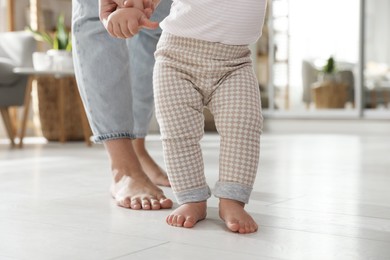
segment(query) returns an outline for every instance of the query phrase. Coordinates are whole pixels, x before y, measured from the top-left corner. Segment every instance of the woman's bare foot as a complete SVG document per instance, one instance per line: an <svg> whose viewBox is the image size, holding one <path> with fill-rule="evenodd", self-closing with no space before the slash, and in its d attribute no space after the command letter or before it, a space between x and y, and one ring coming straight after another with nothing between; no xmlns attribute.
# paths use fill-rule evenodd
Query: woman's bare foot
<svg viewBox="0 0 390 260"><path fill-rule="evenodd" d="M147 151L145 147L145 139L141 138L137 139L132 140L133 147L136 154L141 165L143 170L154 184L162 186L170 187L170 184L166 173L152 158Z"/></svg>
<svg viewBox="0 0 390 260"><path fill-rule="evenodd" d="M137 174L133 173L131 177L117 172L114 175L114 179L113 183L111 187L111 191L112 195L117 202L119 206L136 210L152 210L167 209L172 208L173 202L165 197L163 191L150 181L150 179L143 173Z"/></svg>
<svg viewBox="0 0 390 260"><path fill-rule="evenodd" d="M137 209L153 210L172 208L172 201L164 196L164 192L152 182L142 169L141 165L134 150L131 139L116 139L114 140L109 140L104 142L105 147L109 155L111 162L111 168L113 176L113 181L111 187L111 193L117 202L119 206L139 210Z"/></svg>
<svg viewBox="0 0 390 260"><path fill-rule="evenodd" d="M244 207L244 203L238 201L227 199L222 199L221 197L219 205L219 214L221 218L225 223L229 230L243 234L256 232L258 230L258 226L251 216L245 211Z"/></svg>
<svg viewBox="0 0 390 260"><path fill-rule="evenodd" d="M204 202L187 203L180 206L176 209L166 218L166 222L170 225L172 226L190 228L194 227L196 223L204 219L205 219L206 215L207 205L206 201L202 201Z"/></svg>

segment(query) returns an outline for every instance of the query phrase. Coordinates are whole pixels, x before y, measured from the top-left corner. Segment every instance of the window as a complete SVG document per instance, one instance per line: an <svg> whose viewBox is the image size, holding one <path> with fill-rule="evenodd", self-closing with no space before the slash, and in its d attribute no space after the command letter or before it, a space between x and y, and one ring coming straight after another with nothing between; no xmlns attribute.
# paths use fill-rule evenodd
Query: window
<svg viewBox="0 0 390 260"><path fill-rule="evenodd" d="M7 31L8 27L7 20L7 1L5 0L0 0L0 32L2 32Z"/></svg>
<svg viewBox="0 0 390 260"><path fill-rule="evenodd" d="M365 0L364 19L365 32L364 37L364 57L365 63L363 85L364 83L363 94L363 102L365 110L365 114L370 115L389 115L390 109L390 51L388 47L390 40L389 24L390 20L389 14L390 10L390 2L387 0Z"/></svg>
<svg viewBox="0 0 390 260"><path fill-rule="evenodd" d="M390 51L388 47L390 40L390 32L389 28L390 20L390 2L386 0L326 0L269 0L268 5L267 17L263 30L263 34L257 45L257 64L256 68L261 91L263 112L265 116L274 117L305 118L359 118L363 117L390 118ZM331 85L325 83L329 81L322 71L326 62L331 57L335 60L336 71L333 76Z"/></svg>

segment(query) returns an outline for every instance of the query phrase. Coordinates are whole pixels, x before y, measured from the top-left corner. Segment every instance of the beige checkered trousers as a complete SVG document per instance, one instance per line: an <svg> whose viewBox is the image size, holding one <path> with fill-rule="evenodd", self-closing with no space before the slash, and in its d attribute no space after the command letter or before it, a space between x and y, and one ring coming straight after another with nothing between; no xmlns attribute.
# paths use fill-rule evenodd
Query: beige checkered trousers
<svg viewBox="0 0 390 260"><path fill-rule="evenodd" d="M251 192L257 171L259 158L260 138L262 126L262 119L259 88L253 69L248 46L234 46L175 36L167 33L163 33L158 44L155 55L156 59L154 71L154 90L156 110L156 115L161 131L165 161L169 178L176 197L179 204L203 201L210 197L210 190L205 179L201 148L199 143L204 133L204 123L203 108L207 107L213 115L218 132L221 136L219 168L219 180L216 185L213 192L216 197L236 200L247 203Z"/></svg>

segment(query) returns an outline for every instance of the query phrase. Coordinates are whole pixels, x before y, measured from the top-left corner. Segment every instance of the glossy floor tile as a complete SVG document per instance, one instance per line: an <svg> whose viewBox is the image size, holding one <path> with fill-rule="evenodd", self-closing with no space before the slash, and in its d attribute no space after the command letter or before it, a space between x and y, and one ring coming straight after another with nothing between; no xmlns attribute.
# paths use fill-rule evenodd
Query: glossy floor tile
<svg viewBox="0 0 390 260"><path fill-rule="evenodd" d="M184 259L188 260L209 259L271 260L275 259L352 260L386 260L390 258L390 136L350 135L278 135L264 134L262 138L260 166L251 199L246 208L260 225L260 231L254 234L242 235L229 232L218 216L218 201L213 196L208 203L208 217L192 229L175 228L165 224L165 218L170 211L134 211L117 207L108 192L110 181L109 166L106 153L100 144L88 149L83 143L27 143L24 149L10 149L5 142L0 142L0 260L19 259L138 259ZM207 180L211 188L218 179L218 135L206 135L202 142ZM158 136L149 136L147 140L148 149L157 162L163 165L161 143ZM174 198L169 188L163 188L167 196Z"/></svg>

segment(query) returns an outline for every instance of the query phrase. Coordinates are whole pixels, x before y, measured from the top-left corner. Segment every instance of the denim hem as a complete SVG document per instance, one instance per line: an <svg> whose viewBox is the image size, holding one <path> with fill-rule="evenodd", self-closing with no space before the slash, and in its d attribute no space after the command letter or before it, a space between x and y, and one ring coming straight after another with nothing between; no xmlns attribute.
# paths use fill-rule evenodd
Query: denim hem
<svg viewBox="0 0 390 260"><path fill-rule="evenodd" d="M137 137L137 136L128 132L121 132L117 133L112 133L99 135L95 135L92 140L96 143L101 143L105 141L119 139L136 139ZM140 138L139 136L138 138Z"/></svg>
<svg viewBox="0 0 390 260"><path fill-rule="evenodd" d="M147 133L135 133L132 135L136 138L135 139L145 138L147 135Z"/></svg>
<svg viewBox="0 0 390 260"><path fill-rule="evenodd" d="M207 200L211 196L211 192L209 187L208 186L204 186L204 187L197 188L180 192L174 193L177 200L178 204L182 204L194 202L199 202Z"/></svg>
<svg viewBox="0 0 390 260"><path fill-rule="evenodd" d="M230 199L242 202L246 204L248 203L249 199L252 189L252 187L243 184L232 182L224 182L218 181L215 186L214 191L213 193L215 197L219 198L223 198Z"/></svg>

